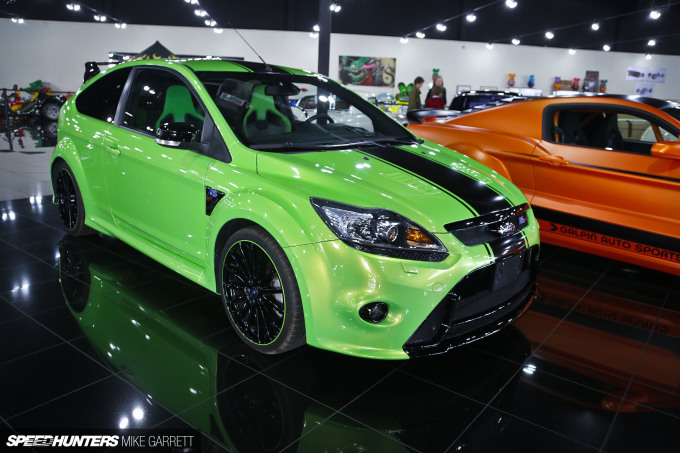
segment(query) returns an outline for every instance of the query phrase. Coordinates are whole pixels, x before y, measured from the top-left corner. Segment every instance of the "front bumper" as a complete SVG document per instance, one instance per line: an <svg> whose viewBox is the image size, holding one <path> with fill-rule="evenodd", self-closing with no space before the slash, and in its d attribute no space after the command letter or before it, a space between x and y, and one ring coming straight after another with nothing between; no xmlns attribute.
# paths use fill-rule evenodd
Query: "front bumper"
<svg viewBox="0 0 680 453"><path fill-rule="evenodd" d="M298 280L303 304L307 342L312 346L361 357L384 359L399 359L441 353L456 345L467 343L499 329L501 324L511 322L525 309L534 297L535 263L538 253L538 230L533 222L523 232L523 247L503 259L494 261L493 255L486 245L464 246L450 234L437 234L449 251L449 256L442 262L411 261L380 256L358 251L337 240L285 248ZM519 254L523 256L519 274L522 283L495 284L497 290L487 294L485 290L493 287L493 278L497 276L495 269ZM385 302L390 311L383 322L371 323L360 318L361 307L372 302ZM456 305L456 314L451 314L450 304ZM452 291L459 295L460 301L453 300ZM428 327L435 333L421 335ZM463 325L451 330L452 322Z"/></svg>
<svg viewBox="0 0 680 453"><path fill-rule="evenodd" d="M493 334L519 317L530 305L536 294L536 272L538 257L538 246L534 246L519 254L509 256L504 259L478 269L465 276L442 300L404 345L404 351L411 357L425 356L444 353L454 347L469 343Z"/></svg>

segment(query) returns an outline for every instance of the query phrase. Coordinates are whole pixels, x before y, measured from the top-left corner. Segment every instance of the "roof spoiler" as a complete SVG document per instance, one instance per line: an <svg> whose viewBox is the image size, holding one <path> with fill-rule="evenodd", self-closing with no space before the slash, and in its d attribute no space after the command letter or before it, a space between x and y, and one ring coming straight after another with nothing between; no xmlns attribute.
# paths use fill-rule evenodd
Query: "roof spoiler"
<svg viewBox="0 0 680 453"><path fill-rule="evenodd" d="M417 109L408 111L406 115L409 123L421 123L425 121L433 121L439 118L451 118L456 117L460 115L460 111L455 110L441 109Z"/></svg>
<svg viewBox="0 0 680 453"><path fill-rule="evenodd" d="M83 79L83 83L87 82L90 79L101 72L98 65L109 65L113 63L109 62L99 62L89 61L85 63L85 70Z"/></svg>

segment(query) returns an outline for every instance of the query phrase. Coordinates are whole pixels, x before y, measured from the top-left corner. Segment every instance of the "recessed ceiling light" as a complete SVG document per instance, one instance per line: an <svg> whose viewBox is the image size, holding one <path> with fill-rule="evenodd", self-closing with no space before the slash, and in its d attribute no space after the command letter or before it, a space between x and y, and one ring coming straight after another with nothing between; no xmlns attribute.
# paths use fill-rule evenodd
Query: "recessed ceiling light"
<svg viewBox="0 0 680 453"><path fill-rule="evenodd" d="M600 26L600 24L598 22L594 22L591 26L592 30L596 30L595 31L599 30Z"/></svg>
<svg viewBox="0 0 680 453"><path fill-rule="evenodd" d="M506 0L505 4L506 4L507 7L511 8L511 9L516 7L518 3L516 1L512 0Z"/></svg>
<svg viewBox="0 0 680 453"><path fill-rule="evenodd" d="M404 44L408 43L408 38L404 37L401 37L400 40L401 43Z"/></svg>
<svg viewBox="0 0 680 453"><path fill-rule="evenodd" d="M423 31L419 31L417 32L416 33L416 37L420 39L426 38L425 37L425 33L421 32Z"/></svg>
<svg viewBox="0 0 680 453"><path fill-rule="evenodd" d="M520 40L517 38L513 38L512 40L512 44L514 45L518 45L520 44Z"/></svg>
<svg viewBox="0 0 680 453"><path fill-rule="evenodd" d="M545 33L545 37L550 40L554 38L555 35L554 34L552 31L548 31Z"/></svg>
<svg viewBox="0 0 680 453"><path fill-rule="evenodd" d="M320 28L318 24L317 24L313 26L313 30L316 32L319 32L320 30Z"/></svg>
<svg viewBox="0 0 680 453"><path fill-rule="evenodd" d="M611 48L608 44L604 44L606 45L603 45L603 49L606 53L607 52L611 50Z"/></svg>
<svg viewBox="0 0 680 453"><path fill-rule="evenodd" d="M649 15L651 19L655 20L661 17L661 11L656 8L654 8L649 14Z"/></svg>
<svg viewBox="0 0 680 453"><path fill-rule="evenodd" d="M466 16L466 20L469 22L474 22L476 19L477 18L474 12L471 12Z"/></svg>
<svg viewBox="0 0 680 453"><path fill-rule="evenodd" d="M653 39L652 39L648 41L648 46L654 46L656 45L656 41Z"/></svg>
<svg viewBox="0 0 680 453"><path fill-rule="evenodd" d="M445 31L447 28L447 26L441 23L437 23L436 25L436 29L439 31Z"/></svg>

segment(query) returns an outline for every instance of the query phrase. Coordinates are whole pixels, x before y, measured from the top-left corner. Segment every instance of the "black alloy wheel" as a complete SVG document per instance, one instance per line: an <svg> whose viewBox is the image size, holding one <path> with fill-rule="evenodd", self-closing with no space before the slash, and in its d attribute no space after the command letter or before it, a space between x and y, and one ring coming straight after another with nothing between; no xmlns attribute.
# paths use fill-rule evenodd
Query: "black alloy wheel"
<svg viewBox="0 0 680 453"><path fill-rule="evenodd" d="M221 258L222 268L218 278L224 304L231 323L239 336L249 345L260 352L272 354L288 351L304 344L305 340L300 293L292 268L280 246L267 232L258 227L249 227L235 233L225 246Z"/></svg>
<svg viewBox="0 0 680 453"><path fill-rule="evenodd" d="M68 232L76 236L81 236L93 233L95 231L84 224L85 215L83 203L81 194L75 179L70 168L65 162L61 161L55 167L53 171L53 181L54 197L58 210L61 221Z"/></svg>

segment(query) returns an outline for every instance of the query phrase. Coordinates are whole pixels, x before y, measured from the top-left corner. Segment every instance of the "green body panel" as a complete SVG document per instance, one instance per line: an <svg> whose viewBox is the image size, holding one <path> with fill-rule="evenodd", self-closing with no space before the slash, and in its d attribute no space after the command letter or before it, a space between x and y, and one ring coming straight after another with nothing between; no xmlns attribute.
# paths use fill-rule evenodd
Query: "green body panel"
<svg viewBox="0 0 680 453"><path fill-rule="evenodd" d="M218 243L222 229L232 220L247 221L263 227L276 239L290 261L300 287L308 344L357 356L390 359L408 358L401 348L446 293L468 273L494 261L486 245L466 247L444 228L446 224L474 217L471 207L462 199L425 180L360 150L280 153L253 150L241 144L193 71L249 71L236 62L213 61L167 62L132 62L132 66L151 64L174 70L192 86L225 142L232 160L227 163L196 152L159 146L153 138L77 113L75 105L78 93L66 103L60 114L59 130L60 138L51 161L64 160L71 167L82 193L89 226L120 239L178 273L216 293L215 261L221 252ZM367 208L385 208L404 216L434 234L446 248L449 256L439 263L390 258L356 250L338 239L311 205L310 196ZM425 158L467 175L506 198L512 206L526 203L526 198L511 182L475 161L442 146L429 142L399 147L413 153L414 159ZM376 325L359 318L359 307L374 300L389 304L388 319ZM523 231L527 247L538 244L538 224L529 210L529 224ZM217 189L225 194L209 216L206 212L206 187ZM288 70L299 75L307 72Z"/></svg>

